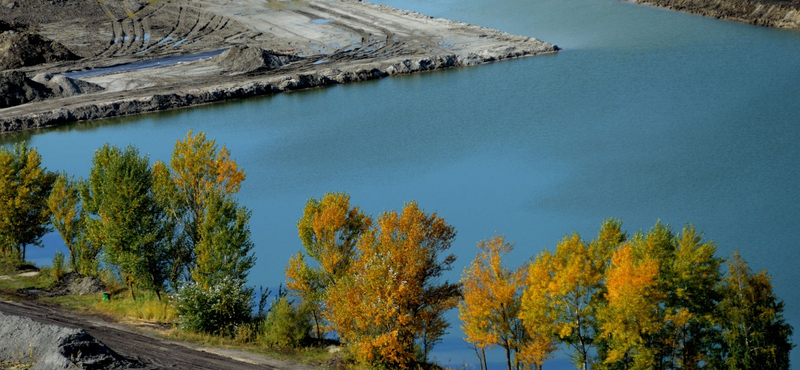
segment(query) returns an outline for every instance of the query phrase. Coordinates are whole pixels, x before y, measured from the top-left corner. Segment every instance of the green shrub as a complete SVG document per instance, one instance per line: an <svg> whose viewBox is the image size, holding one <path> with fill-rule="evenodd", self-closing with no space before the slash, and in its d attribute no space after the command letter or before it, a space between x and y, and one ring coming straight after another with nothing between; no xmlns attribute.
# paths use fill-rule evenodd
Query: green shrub
<svg viewBox="0 0 800 370"><path fill-rule="evenodd" d="M289 347L295 348L300 346L309 338L309 334L312 328L308 313L295 307L286 297L282 297L272 305L269 313L265 319L264 328L265 333L264 342L267 346L284 348Z"/></svg>
<svg viewBox="0 0 800 370"><path fill-rule="evenodd" d="M229 278L225 278L220 282L206 290L199 283L186 283L178 291L175 298L175 306L178 317L178 327L187 331L231 336L235 335L237 326L250 322L252 309L253 288L245 287L244 283Z"/></svg>
<svg viewBox="0 0 800 370"><path fill-rule="evenodd" d="M65 257L63 253L58 250L54 255L52 263L53 263L51 270L50 268L51 277L56 281L60 280L61 277L66 273L65 264Z"/></svg>

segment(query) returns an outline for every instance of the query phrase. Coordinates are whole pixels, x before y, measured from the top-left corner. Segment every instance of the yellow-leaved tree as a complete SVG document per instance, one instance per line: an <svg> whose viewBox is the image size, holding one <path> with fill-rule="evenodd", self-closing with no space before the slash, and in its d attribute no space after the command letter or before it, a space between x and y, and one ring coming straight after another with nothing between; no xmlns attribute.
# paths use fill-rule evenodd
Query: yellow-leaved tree
<svg viewBox="0 0 800 370"><path fill-rule="evenodd" d="M529 331L545 337L552 337L568 345L573 351L572 358L577 367L587 370L593 361L592 356L598 329L596 318L597 309L604 303L604 281L606 268L615 249L625 238L625 234L621 231L621 222L609 218L602 225L597 238L587 244L576 232L564 237L557 245L554 253L547 251L542 252L530 268L523 298L523 308L520 315L524 320ZM545 354L541 347L533 347L531 354L537 365L541 365Z"/></svg>
<svg viewBox="0 0 800 370"><path fill-rule="evenodd" d="M626 369L654 369L656 352L648 343L648 337L657 333L661 325L658 302L663 298L663 293L658 290L657 283L659 265L657 260L646 254L637 255L630 243L624 243L614 254L607 275L607 304L599 313L601 321L601 336L606 342L603 364L608 365L619 363Z"/></svg>
<svg viewBox="0 0 800 370"><path fill-rule="evenodd" d="M526 363L533 365L537 369L541 369L544 363L557 348L555 332L557 325L557 315L550 303L550 298L548 292L554 283L553 276L553 254L545 249L530 263L524 288L519 316L529 337L528 341L521 349L520 355Z"/></svg>
<svg viewBox="0 0 800 370"><path fill-rule="evenodd" d="M362 362L402 368L407 368L418 362L425 362L429 350L441 339L449 325L443 317L443 313L457 305L459 296L459 284L437 282L443 272L451 269L456 256L449 255L440 260L440 254L449 249L455 236L455 229L435 214L427 214L414 202L407 203L400 214L394 211L381 213L374 226L365 231L358 240L356 256L345 275L329 287L325 300L327 318L342 340Z"/></svg>
<svg viewBox="0 0 800 370"><path fill-rule="evenodd" d="M519 315L521 300L521 290L528 264L524 264L513 271L502 265L502 258L513 250L513 245L504 241L504 236L496 236L478 243L479 251L471 265L466 268L462 276L462 291L463 299L459 305L459 317L463 323L462 328L465 335L465 340L474 346L482 370L488 369L484 350L499 346L505 349L508 370L524 368L524 363L518 354L521 348L527 344L527 336Z"/></svg>
<svg viewBox="0 0 800 370"><path fill-rule="evenodd" d="M49 230L48 224L50 213L47 202L52 185L56 178L56 174L48 171L42 165L42 159L36 148L31 148L24 142L14 146L12 151L5 147L0 147L0 257L17 262L25 261L27 245L43 246L41 239Z"/></svg>
<svg viewBox="0 0 800 370"><path fill-rule="evenodd" d="M297 224L300 238L305 248L305 254L299 252L291 258L286 268L287 288L301 298L304 310L310 313L315 329L316 339L322 339L324 335L323 313L325 309L324 303L327 290L348 272L352 260L356 252L356 242L363 232L372 225L371 218L367 216L357 207L350 207L350 196L344 193L327 193L320 199L311 199L307 202L302 217ZM307 254L315 263L306 262Z"/></svg>

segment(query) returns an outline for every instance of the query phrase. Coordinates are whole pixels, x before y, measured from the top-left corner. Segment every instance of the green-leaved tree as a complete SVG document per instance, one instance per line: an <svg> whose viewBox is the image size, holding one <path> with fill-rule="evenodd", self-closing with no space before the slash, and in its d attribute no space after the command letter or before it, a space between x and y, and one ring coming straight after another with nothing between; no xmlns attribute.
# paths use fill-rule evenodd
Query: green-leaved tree
<svg viewBox="0 0 800 370"><path fill-rule="evenodd" d="M162 206L156 200L153 193L153 176L147 156L142 157L135 147L130 146L123 150L107 144L95 152L88 182L81 186L81 196L88 215L86 225L90 242L102 247L107 262L118 267L125 282L129 287L132 298L135 300L134 288L153 290L159 296L164 289L168 270L168 261L166 253L169 249L173 233L173 224L168 218Z"/></svg>
<svg viewBox="0 0 800 370"><path fill-rule="evenodd" d="M771 281L765 270L755 274L737 251L728 262L729 269L720 286L722 297L719 308L722 343L720 356L714 365L720 369L748 369L781 370L790 369L789 356L791 350L794 346L790 341L793 329L785 320L783 314L784 304L774 293Z"/></svg>

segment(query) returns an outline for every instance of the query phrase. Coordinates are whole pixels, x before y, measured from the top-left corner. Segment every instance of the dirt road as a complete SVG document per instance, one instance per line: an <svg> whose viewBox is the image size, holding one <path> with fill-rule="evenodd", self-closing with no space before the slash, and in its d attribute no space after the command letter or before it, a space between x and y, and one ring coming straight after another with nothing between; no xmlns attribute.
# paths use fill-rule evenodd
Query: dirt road
<svg viewBox="0 0 800 370"><path fill-rule="evenodd" d="M0 301L0 312L7 315L24 316L41 323L72 328L81 328L113 350L124 357L142 363L145 369L200 369L241 370L264 369L310 370L314 368L309 366L289 363L246 352L216 348L212 348L166 340L159 338L140 330L94 317L76 315L49 304L28 300L16 302Z"/></svg>

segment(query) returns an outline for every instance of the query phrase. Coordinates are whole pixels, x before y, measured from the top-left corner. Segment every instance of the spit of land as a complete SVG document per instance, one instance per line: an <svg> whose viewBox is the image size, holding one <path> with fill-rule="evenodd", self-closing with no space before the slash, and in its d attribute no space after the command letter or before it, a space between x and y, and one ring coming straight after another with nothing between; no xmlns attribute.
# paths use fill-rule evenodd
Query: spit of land
<svg viewBox="0 0 800 370"><path fill-rule="evenodd" d="M0 109L0 132L34 129L80 120L98 119L201 104L230 99L376 78L399 74L478 64L557 51L557 46L530 37L513 35L501 31L355 0L174 0L0 0L0 20L7 30L0 35L15 40L12 45L3 45L0 36L0 51L23 61L7 68L5 75L16 72L17 84L5 89L20 94L21 100ZM32 34L52 44L49 60L25 62L14 47L20 48L20 34ZM70 53L60 54L62 45Z"/></svg>

